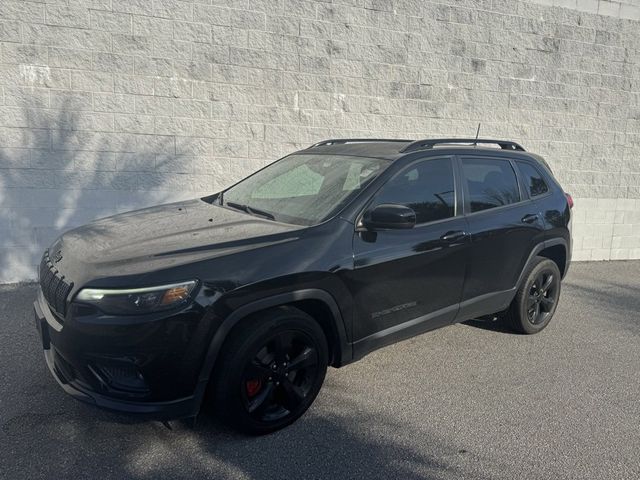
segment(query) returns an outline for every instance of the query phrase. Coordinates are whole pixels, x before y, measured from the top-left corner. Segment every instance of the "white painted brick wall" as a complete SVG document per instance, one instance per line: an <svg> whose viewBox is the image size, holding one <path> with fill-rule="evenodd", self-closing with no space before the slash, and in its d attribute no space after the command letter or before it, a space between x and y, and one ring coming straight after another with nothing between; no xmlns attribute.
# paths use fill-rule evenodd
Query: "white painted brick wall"
<svg viewBox="0 0 640 480"><path fill-rule="evenodd" d="M638 258L640 169L640 0L548 0L524 1L502 0L427 1L419 0L355 0L313 1L283 0L57 0L0 0L0 283L33 278L40 253L60 232L100 216L174 199L189 198L217 190L270 161L323 138L347 136L419 137L432 136L470 136L482 121L482 135L512 139L545 156L567 190L576 197L574 259Z"/></svg>

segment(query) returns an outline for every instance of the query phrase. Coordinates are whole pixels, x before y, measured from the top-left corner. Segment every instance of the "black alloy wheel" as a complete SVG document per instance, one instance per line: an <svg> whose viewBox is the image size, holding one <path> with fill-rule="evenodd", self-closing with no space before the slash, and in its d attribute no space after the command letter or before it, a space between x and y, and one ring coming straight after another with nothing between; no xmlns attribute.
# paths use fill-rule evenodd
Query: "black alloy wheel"
<svg viewBox="0 0 640 480"><path fill-rule="evenodd" d="M536 257L524 272L522 281L510 306L506 313L505 319L515 331L527 334L538 333L548 325L554 314L558 305L561 289L561 274L558 266L553 260L543 257Z"/></svg>
<svg viewBox="0 0 640 480"><path fill-rule="evenodd" d="M558 290L559 279L551 269L547 269L539 272L530 289L527 301L527 319L534 325L540 324L544 323L546 318L554 311L558 296L559 288Z"/></svg>
<svg viewBox="0 0 640 480"><path fill-rule="evenodd" d="M262 422L270 422L282 419L298 410L312 390L318 371L319 355L311 339L302 332L289 330L277 333L268 339L245 368L241 386L241 394L244 407L253 418Z"/></svg>
<svg viewBox="0 0 640 480"><path fill-rule="evenodd" d="M303 415L313 402L323 383L329 361L327 340L321 327L315 319L306 313L292 306L281 306L253 314L243 320L233 329L224 345L214 369L208 392L211 406L220 422L236 430L252 434L266 434L287 426Z"/></svg>

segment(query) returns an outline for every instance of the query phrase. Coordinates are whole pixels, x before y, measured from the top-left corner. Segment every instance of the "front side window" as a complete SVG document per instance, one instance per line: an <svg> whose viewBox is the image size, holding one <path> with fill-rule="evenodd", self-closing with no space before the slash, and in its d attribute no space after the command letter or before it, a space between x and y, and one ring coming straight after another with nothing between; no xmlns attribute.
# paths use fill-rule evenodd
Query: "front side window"
<svg viewBox="0 0 640 480"><path fill-rule="evenodd" d="M382 204L400 204L412 208L416 214L416 223L419 224L448 218L455 216L455 194L453 170L451 159L447 158L427 160L411 165L388 181L374 197L372 207Z"/></svg>
<svg viewBox="0 0 640 480"><path fill-rule="evenodd" d="M541 173L532 165L526 162L517 162L519 168L524 182L525 188L527 188L531 197L538 196L548 192L548 187Z"/></svg>
<svg viewBox="0 0 640 480"><path fill-rule="evenodd" d="M314 225L329 218L347 205L355 196L391 163L387 160L373 158L339 155L301 154L293 154L278 161L249 177L222 193L220 202L224 205L271 218L277 221L303 225Z"/></svg>
<svg viewBox="0 0 640 480"><path fill-rule="evenodd" d="M463 180L466 184L469 198L470 212L476 212L511 204L520 201L520 197L516 175L509 161L500 159L466 158L462 160L462 172Z"/></svg>

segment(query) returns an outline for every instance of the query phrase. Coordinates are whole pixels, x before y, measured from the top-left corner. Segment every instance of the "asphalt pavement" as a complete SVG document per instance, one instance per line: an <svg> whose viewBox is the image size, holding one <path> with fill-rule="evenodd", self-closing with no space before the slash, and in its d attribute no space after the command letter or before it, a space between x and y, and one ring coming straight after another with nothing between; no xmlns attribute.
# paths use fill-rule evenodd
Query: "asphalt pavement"
<svg viewBox="0 0 640 480"><path fill-rule="evenodd" d="M563 285L560 305L551 326L536 336L510 334L494 324L464 324L452 326L383 349L348 367L330 370L325 385L315 404L301 420L277 434L255 438L220 431L204 417L194 427L182 422L172 422L170 430L162 424L109 413L81 403L64 394L46 368L32 318L31 305L37 288L33 285L0 285L0 478L13 479L65 478L118 479L178 478L253 479L375 479L459 478L498 479L640 479L640 262L575 263Z"/></svg>

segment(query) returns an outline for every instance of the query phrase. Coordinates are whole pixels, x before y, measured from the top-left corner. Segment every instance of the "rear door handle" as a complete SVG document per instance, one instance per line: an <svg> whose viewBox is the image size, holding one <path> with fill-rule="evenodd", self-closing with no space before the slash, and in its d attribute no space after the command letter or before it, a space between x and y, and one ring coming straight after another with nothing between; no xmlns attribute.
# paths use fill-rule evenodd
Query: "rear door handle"
<svg viewBox="0 0 640 480"><path fill-rule="evenodd" d="M440 237L442 241L451 243L464 239L467 235L467 233L463 231L449 231Z"/></svg>
<svg viewBox="0 0 640 480"><path fill-rule="evenodd" d="M538 219L538 214L527 214L520 220L524 223L528 223L528 224L536 222Z"/></svg>

